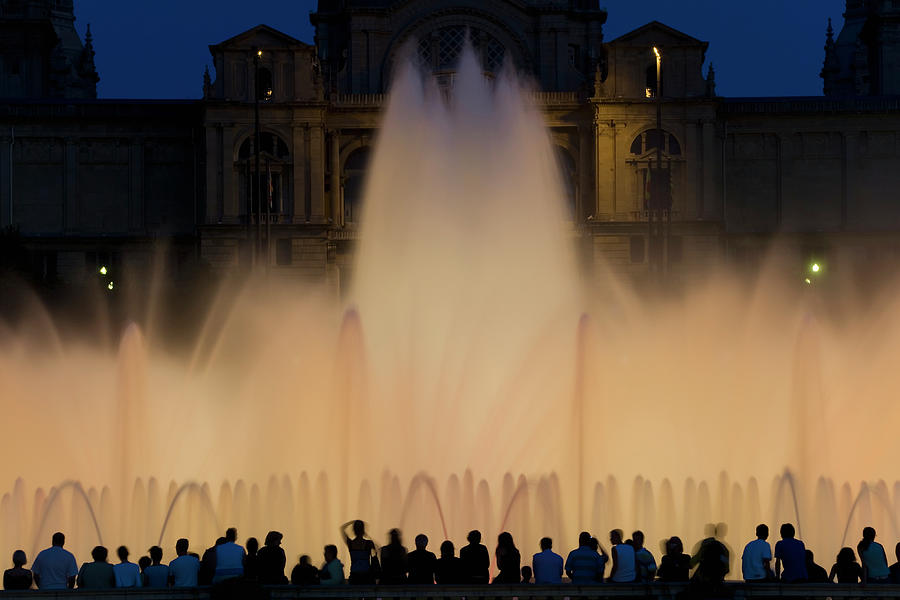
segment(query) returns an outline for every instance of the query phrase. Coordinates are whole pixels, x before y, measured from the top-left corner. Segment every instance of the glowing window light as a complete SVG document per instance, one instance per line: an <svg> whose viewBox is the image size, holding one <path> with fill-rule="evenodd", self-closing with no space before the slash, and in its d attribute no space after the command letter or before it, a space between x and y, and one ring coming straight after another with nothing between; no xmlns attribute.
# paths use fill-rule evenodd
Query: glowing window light
<svg viewBox="0 0 900 600"><path fill-rule="evenodd" d="M107 275L108 271L107 267L104 265L99 268L99 273L102 277L103 276Z"/></svg>

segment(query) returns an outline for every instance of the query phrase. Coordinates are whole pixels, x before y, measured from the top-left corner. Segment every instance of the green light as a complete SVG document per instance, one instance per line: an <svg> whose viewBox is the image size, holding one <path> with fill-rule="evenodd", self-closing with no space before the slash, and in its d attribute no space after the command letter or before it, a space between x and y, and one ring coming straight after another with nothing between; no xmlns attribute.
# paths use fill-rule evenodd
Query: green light
<svg viewBox="0 0 900 600"><path fill-rule="evenodd" d="M114 282L110 281L107 286L107 289L111 291L114 289Z"/></svg>
<svg viewBox="0 0 900 600"><path fill-rule="evenodd" d="M817 263L813 263L811 266L811 270L813 273L817 273L819 272L821 268L819 264Z"/></svg>
<svg viewBox="0 0 900 600"><path fill-rule="evenodd" d="M99 269L99 274L103 276L107 275L108 271L106 266L101 266Z"/></svg>
<svg viewBox="0 0 900 600"><path fill-rule="evenodd" d="M810 284L812 283L810 278L805 278L805 283L809 285Z"/></svg>

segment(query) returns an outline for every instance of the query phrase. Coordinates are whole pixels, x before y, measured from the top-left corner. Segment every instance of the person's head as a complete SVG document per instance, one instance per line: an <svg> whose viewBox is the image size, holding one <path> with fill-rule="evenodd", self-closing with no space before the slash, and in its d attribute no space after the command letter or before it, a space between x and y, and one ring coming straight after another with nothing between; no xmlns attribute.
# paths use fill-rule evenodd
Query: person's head
<svg viewBox="0 0 900 600"><path fill-rule="evenodd" d="M440 547L440 552L441 558L453 558L455 555L455 551L454 544L449 540L445 540Z"/></svg>
<svg viewBox="0 0 900 600"><path fill-rule="evenodd" d="M679 555L683 553L683 544L681 539L676 536L671 536L666 542L666 553L671 556L675 555Z"/></svg>
<svg viewBox="0 0 900 600"><path fill-rule="evenodd" d="M247 554L252 556L257 554L259 548L259 544L258 540L254 537L249 537L246 542L246 550Z"/></svg>
<svg viewBox="0 0 900 600"><path fill-rule="evenodd" d="M103 546L95 546L91 552L92 559L96 562L106 562L108 557L108 550Z"/></svg>
<svg viewBox="0 0 900 600"><path fill-rule="evenodd" d="M271 531L267 533L264 544L266 546L270 546L275 547L280 546L283 536L280 532L276 531Z"/></svg>
<svg viewBox="0 0 900 600"><path fill-rule="evenodd" d="M12 556L13 567L20 568L27 563L27 558L25 552L22 550L15 550Z"/></svg>
<svg viewBox="0 0 900 600"><path fill-rule="evenodd" d="M579 535L579 546L588 546L592 537L590 533L586 531L582 531Z"/></svg>
<svg viewBox="0 0 900 600"><path fill-rule="evenodd" d="M226 537L218 537L215 544L216 546L225 544L228 541Z"/></svg>
<svg viewBox="0 0 900 600"><path fill-rule="evenodd" d="M467 541L471 544L475 545L480 544L482 538L481 534L479 530L473 530L468 533L467 537Z"/></svg>
<svg viewBox="0 0 900 600"><path fill-rule="evenodd" d="M756 535L758 539L762 540L766 540L769 535L769 530L767 525L763 524L759 524L756 528Z"/></svg>
<svg viewBox="0 0 900 600"><path fill-rule="evenodd" d="M64 547L65 542L65 535L61 532L55 532L52 536L52 546Z"/></svg>
<svg viewBox="0 0 900 600"><path fill-rule="evenodd" d="M224 536L227 542L236 542L237 538L237 529L233 527L227 529Z"/></svg>
<svg viewBox="0 0 900 600"><path fill-rule="evenodd" d="M121 562L127 562L129 555L129 551L127 547L123 545L123 546L118 547L117 551L117 555Z"/></svg>
<svg viewBox="0 0 900 600"><path fill-rule="evenodd" d="M895 547L895 554L897 558L898 562L900 562L900 543L899 541Z"/></svg>
<svg viewBox="0 0 900 600"><path fill-rule="evenodd" d="M503 532L498 535L498 540L497 544L498 548L510 549L514 548L514 541L512 535L508 532Z"/></svg>
<svg viewBox="0 0 900 600"><path fill-rule="evenodd" d="M298 564L302 566L308 566L311 564L311 560L309 556L304 554L299 557L299 561Z"/></svg>
<svg viewBox="0 0 900 600"><path fill-rule="evenodd" d="M780 534L783 539L791 539L795 537L795 530L793 525L789 523L781 524L780 530Z"/></svg>
<svg viewBox="0 0 900 600"><path fill-rule="evenodd" d="M189 546L189 540L185 538L181 538L177 540L175 548L176 548L176 552L177 556L183 556L187 554Z"/></svg>
<svg viewBox="0 0 900 600"><path fill-rule="evenodd" d="M521 568L522 583L530 583L533 575L532 568L526 565Z"/></svg>
<svg viewBox="0 0 900 600"><path fill-rule="evenodd" d="M540 547L542 551L545 550L551 550L552 548L552 539L548 537L543 537L540 541Z"/></svg>
<svg viewBox="0 0 900 600"><path fill-rule="evenodd" d="M143 556L139 558L138 563L141 573L147 568L152 565L152 559L148 556Z"/></svg>
<svg viewBox="0 0 900 600"><path fill-rule="evenodd" d="M806 549L805 552L805 560L807 564L811 564L814 563L814 554L812 550Z"/></svg>
<svg viewBox="0 0 900 600"><path fill-rule="evenodd" d="M642 548L644 544L644 540L645 540L643 532L639 530L633 532L632 537L633 546L636 550Z"/></svg>
<svg viewBox="0 0 900 600"><path fill-rule="evenodd" d="M158 565L162 560L163 555L163 551L161 547L157 546L152 546L148 551L151 560L154 565Z"/></svg>
<svg viewBox="0 0 900 600"><path fill-rule="evenodd" d="M615 545L621 544L623 540L623 533L621 529L615 529L610 531L610 543Z"/></svg>
<svg viewBox="0 0 900 600"><path fill-rule="evenodd" d="M418 534L415 538L415 545L418 550L425 550L427 546L428 542L428 537L424 534Z"/></svg>
<svg viewBox="0 0 900 600"><path fill-rule="evenodd" d="M398 528L394 528L389 531L389 543L392 544L398 545L402 544L402 536L401 532Z"/></svg>
<svg viewBox="0 0 900 600"><path fill-rule="evenodd" d="M866 527L863 529L862 536L863 540L869 542L874 541L876 536L876 532L874 528L870 527Z"/></svg>
<svg viewBox="0 0 900 600"><path fill-rule="evenodd" d="M324 558L326 562L331 562L337 558L337 547L332 544L324 546Z"/></svg>
<svg viewBox="0 0 900 600"><path fill-rule="evenodd" d="M587 547L596 552L598 551L599 546L599 542L596 538L592 536L587 542Z"/></svg>
<svg viewBox="0 0 900 600"><path fill-rule="evenodd" d="M836 562L840 564L847 564L856 562L856 556L852 548L848 547L843 547L839 552L836 557Z"/></svg>
<svg viewBox="0 0 900 600"><path fill-rule="evenodd" d="M365 523L361 520L355 520L352 525L353 534L357 537L363 537L365 534Z"/></svg>

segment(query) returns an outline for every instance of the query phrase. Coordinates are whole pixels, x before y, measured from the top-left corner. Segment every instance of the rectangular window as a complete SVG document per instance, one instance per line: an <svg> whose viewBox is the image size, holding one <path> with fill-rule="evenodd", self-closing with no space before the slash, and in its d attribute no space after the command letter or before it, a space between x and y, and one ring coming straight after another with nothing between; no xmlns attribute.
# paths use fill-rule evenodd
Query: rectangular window
<svg viewBox="0 0 900 600"><path fill-rule="evenodd" d="M282 266L287 266L292 264L292 238L281 238L276 240L276 264Z"/></svg>
<svg viewBox="0 0 900 600"><path fill-rule="evenodd" d="M645 241L644 236L630 236L630 258L632 263L641 264L645 262Z"/></svg>

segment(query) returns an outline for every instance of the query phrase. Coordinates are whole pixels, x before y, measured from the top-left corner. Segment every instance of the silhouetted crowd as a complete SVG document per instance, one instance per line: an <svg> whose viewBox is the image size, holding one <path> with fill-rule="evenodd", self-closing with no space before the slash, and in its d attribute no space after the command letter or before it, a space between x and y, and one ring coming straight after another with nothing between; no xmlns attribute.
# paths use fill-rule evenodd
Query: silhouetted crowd
<svg viewBox="0 0 900 600"><path fill-rule="evenodd" d="M24 550L13 553L13 567L4 572L3 585L6 590L26 590L35 587L46 590L129 588L182 588L242 582L264 585L399 585L562 584L566 581L577 585L650 583L656 581L710 585L720 584L729 572L730 551L715 533L698 543L692 556L686 553L679 537L668 538L659 563L644 545L644 534L637 530L627 540L619 529L609 532L610 551L588 532L580 533L578 547L569 552L566 559L553 551L553 541L546 536L539 541L540 549L525 566L510 532L500 533L494 555L497 572L491 579L491 558L478 530L471 531L457 555L453 541L445 540L440 546L440 557L428 550L429 539L421 533L414 538L415 550L407 551L398 528L390 530L388 543L380 548L367 536L363 520L346 522L340 530L350 556L349 573L339 559L337 545L326 545L320 568L305 554L286 576L286 554L281 547L282 533L270 531L261 548L256 538L249 538L243 547L237 543L237 530L231 528L201 555L189 551L189 540L182 538L175 543L176 558L164 565L162 548L154 546L137 563L129 562L129 549L121 545L116 552L119 562L111 565L106 547L98 546L91 551L92 560L79 567L73 554L64 549L65 535L54 533L51 546L38 554L29 571ZM884 547L875 540L876 530L866 526L856 549L842 547L829 573L814 561L813 553L797 538L792 524L783 524L773 553L766 524L756 527L756 538L745 545L740 561L745 582L820 583L900 583L900 543L894 548L899 562L889 566Z"/></svg>

